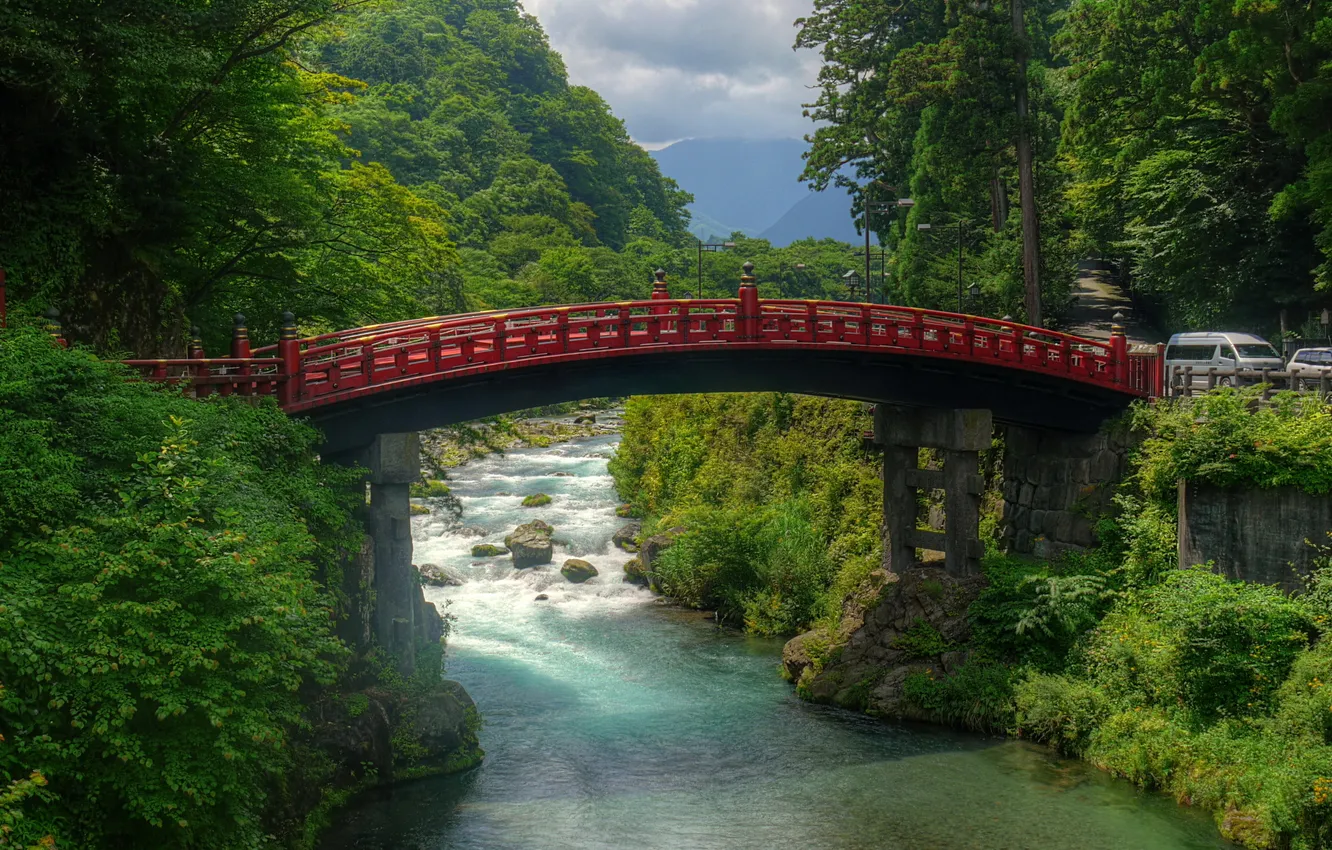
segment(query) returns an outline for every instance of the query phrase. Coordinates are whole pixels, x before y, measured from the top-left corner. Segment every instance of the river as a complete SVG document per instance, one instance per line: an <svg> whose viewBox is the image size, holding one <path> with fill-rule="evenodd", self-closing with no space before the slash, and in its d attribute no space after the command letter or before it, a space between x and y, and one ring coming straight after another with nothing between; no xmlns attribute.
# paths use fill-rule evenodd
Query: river
<svg viewBox="0 0 1332 850"><path fill-rule="evenodd" d="M367 795L344 813L321 845L326 850L560 850L564 848L725 848L729 850L915 850L935 847L986 850L1174 850L1227 847L1206 815L1023 743L921 727L889 724L800 702L778 674L781 644L718 629L697 612L676 611L621 580L625 556L609 540L619 525L614 488L606 467L619 436L610 435L486 458L453 471L450 483L465 509L460 522L439 514L416 519L416 562L452 566L467 576L461 587L427 591L427 597L457 618L447 649L447 674L467 686L486 719L480 740L488 755L480 767L462 776L427 779ZM507 557L479 561L469 555L474 543L498 542L517 525L539 517L555 526L556 563L538 570L514 571ZM601 571L585 585L570 585L557 572L565 557L584 557ZM521 497L540 492L553 496L552 505L522 509Z"/></svg>

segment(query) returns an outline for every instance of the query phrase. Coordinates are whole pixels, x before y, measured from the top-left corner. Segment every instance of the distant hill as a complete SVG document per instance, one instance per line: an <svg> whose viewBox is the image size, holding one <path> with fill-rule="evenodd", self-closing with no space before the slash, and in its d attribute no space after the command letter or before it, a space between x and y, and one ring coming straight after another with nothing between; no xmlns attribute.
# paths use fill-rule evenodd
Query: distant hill
<svg viewBox="0 0 1332 850"><path fill-rule="evenodd" d="M702 239L728 236L735 231L768 239L778 247L805 238L831 238L853 243L861 241L850 213L851 201L844 189L834 188L815 194L800 180L807 143L796 139L747 140L743 139L687 139L653 153L663 174L676 180L684 190L693 194L691 233Z"/></svg>
<svg viewBox="0 0 1332 850"><path fill-rule="evenodd" d="M799 181L807 143L794 139L747 140L741 139L687 139L658 151L654 155L663 174L674 179L696 198L692 207L696 224L722 224L750 235L758 234L770 227L787 211L808 195L808 188Z"/></svg>
<svg viewBox="0 0 1332 850"><path fill-rule="evenodd" d="M857 221L852 217L850 197L844 189L833 187L823 192L810 192L775 223L759 235L778 247L784 247L795 241L811 237L817 239L830 238L854 244L863 243L863 235L857 232Z"/></svg>

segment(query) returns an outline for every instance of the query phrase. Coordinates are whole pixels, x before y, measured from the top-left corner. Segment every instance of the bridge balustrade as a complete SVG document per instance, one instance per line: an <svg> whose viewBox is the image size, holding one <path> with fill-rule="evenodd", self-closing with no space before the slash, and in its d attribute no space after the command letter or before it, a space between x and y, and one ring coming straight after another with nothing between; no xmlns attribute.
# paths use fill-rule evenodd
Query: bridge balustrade
<svg viewBox="0 0 1332 850"><path fill-rule="evenodd" d="M297 413L392 387L533 364L592 359L654 349L702 350L750 345L770 349L839 346L992 365L1057 376L1141 396L1159 395L1162 388L1158 354L1130 354L1121 329L1106 343L1000 320L907 307L810 300L758 299L751 271L747 267L739 298L671 299L661 272L649 300L484 312L406 320L296 339L295 318L285 313L282 342L250 351L243 315L238 317L230 358L205 358L195 339L189 359L126 361L147 379L189 385L197 395L276 395L284 408Z"/></svg>

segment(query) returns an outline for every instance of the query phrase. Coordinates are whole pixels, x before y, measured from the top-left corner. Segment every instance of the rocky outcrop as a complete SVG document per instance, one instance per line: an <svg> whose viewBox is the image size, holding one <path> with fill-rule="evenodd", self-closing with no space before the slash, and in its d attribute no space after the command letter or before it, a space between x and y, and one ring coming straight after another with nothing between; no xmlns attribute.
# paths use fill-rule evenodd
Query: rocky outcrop
<svg viewBox="0 0 1332 850"><path fill-rule="evenodd" d="M968 660L969 655L961 649L971 637L967 609L987 583L983 577L954 578L941 568L918 567L894 576L879 571L868 586L846 600L841 627L836 635L816 630L788 641L783 653L784 674L796 681L798 693L804 698L885 717L901 719L930 719L904 699L904 683L912 674L949 675Z"/></svg>
<svg viewBox="0 0 1332 850"><path fill-rule="evenodd" d="M561 573L570 583L581 584L597 576L600 572L590 563L581 559L567 559L561 569Z"/></svg>
<svg viewBox="0 0 1332 850"><path fill-rule="evenodd" d="M612 537L612 543L618 548L632 553L638 551L636 541L642 530L642 523L635 521L627 524L616 530Z"/></svg>
<svg viewBox="0 0 1332 850"><path fill-rule="evenodd" d="M462 576L453 570L433 564L421 564L417 568L422 580L426 585L437 587L461 586L464 580Z"/></svg>
<svg viewBox="0 0 1332 850"><path fill-rule="evenodd" d="M316 718L308 743L323 753L334 766L335 774L326 784L335 787L354 785L373 775L379 785L421 776L455 772L475 766L484 755L475 736L481 722L473 701L460 683L444 680L425 692L411 692L375 687L325 700L313 709Z"/></svg>
<svg viewBox="0 0 1332 850"><path fill-rule="evenodd" d="M511 534L505 537L505 545L509 548L515 568L523 569L551 563L553 559L552 526L542 521L538 520L520 526Z"/></svg>
<svg viewBox="0 0 1332 850"><path fill-rule="evenodd" d="M623 568L624 574L623 582L646 586L649 584L648 578L643 568L642 561L637 557L626 562Z"/></svg>
<svg viewBox="0 0 1332 850"><path fill-rule="evenodd" d="M507 548L496 546L492 544L478 544L471 547L471 555L474 557L493 557L508 554L509 550Z"/></svg>

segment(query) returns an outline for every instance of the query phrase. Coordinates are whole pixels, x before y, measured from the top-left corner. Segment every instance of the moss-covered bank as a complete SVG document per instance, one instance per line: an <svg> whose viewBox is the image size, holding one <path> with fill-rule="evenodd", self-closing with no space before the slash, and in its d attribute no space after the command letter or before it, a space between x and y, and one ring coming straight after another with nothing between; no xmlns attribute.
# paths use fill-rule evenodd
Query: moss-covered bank
<svg viewBox="0 0 1332 850"><path fill-rule="evenodd" d="M754 632L805 632L788 644L783 667L804 697L890 718L911 718L1027 737L1213 813L1224 836L1252 848L1320 848L1332 841L1332 650L1323 632L1332 622L1332 567L1316 576L1307 593L1289 598L1273 588L1235 583L1203 570L1175 570L1174 482L1179 476L1223 485L1300 486L1311 492L1332 492L1332 410L1311 400L1285 396L1265 408L1244 392L1222 391L1189 405L1163 403L1133 414L1145 436L1111 514L1095 517L1100 548L1047 562L1006 557L994 547L984 561L985 578L961 583L929 568L896 577L878 571L878 464L860 445L866 418L854 404L777 396L684 397L633 401L627 410L624 448L612 466L624 496L645 517L645 533L680 522L688 529L657 562L652 579L686 602L730 606ZM791 541L805 541L799 568L793 568Z"/></svg>

